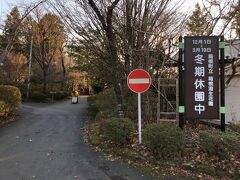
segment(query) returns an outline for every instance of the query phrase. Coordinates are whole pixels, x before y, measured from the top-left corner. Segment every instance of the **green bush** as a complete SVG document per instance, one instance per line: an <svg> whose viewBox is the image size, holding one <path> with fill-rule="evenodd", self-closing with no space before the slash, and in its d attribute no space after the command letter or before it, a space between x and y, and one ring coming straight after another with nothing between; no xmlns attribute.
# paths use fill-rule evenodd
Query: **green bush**
<svg viewBox="0 0 240 180"><path fill-rule="evenodd" d="M65 99L66 98L68 98L69 97L71 93L70 94L67 90L62 92L64 92Z"/></svg>
<svg viewBox="0 0 240 180"><path fill-rule="evenodd" d="M94 96L90 96L87 98L88 106L88 116L89 116L94 119L95 119L95 118L99 111L99 109L95 103L97 97L95 94Z"/></svg>
<svg viewBox="0 0 240 180"><path fill-rule="evenodd" d="M101 125L101 129L103 132L104 137L108 140L109 140L115 144L120 146L125 145L130 142L131 138L131 135L134 131L134 125L132 121L130 119L126 118L110 118L112 119L105 120Z"/></svg>
<svg viewBox="0 0 240 180"><path fill-rule="evenodd" d="M30 92L35 92L36 91L41 92L43 89L42 85L40 84L31 83L30 90ZM26 88L27 88L27 87L26 86Z"/></svg>
<svg viewBox="0 0 240 180"><path fill-rule="evenodd" d="M61 100L66 98L67 96L65 92L61 91L57 91L55 95L54 93L54 99L57 100Z"/></svg>
<svg viewBox="0 0 240 180"><path fill-rule="evenodd" d="M114 91L111 87L111 89L107 89L100 93L96 95L95 105L97 106L100 111L104 111L109 110L109 112L111 112L115 110L117 106L117 103Z"/></svg>
<svg viewBox="0 0 240 180"><path fill-rule="evenodd" d="M46 100L47 96L47 95L43 93L38 91L35 91L31 93L31 99L34 101L38 102L42 102Z"/></svg>
<svg viewBox="0 0 240 180"><path fill-rule="evenodd" d="M229 124L228 126L230 130L234 131L235 132L240 134L240 124Z"/></svg>
<svg viewBox="0 0 240 180"><path fill-rule="evenodd" d="M203 130L205 131L200 131L199 138L200 145L201 149L209 155L211 156L215 155L222 159L229 159L230 157L230 155L235 155L236 157L240 157L240 150L239 152L240 146L240 135L236 133L232 132L225 132L217 131Z"/></svg>
<svg viewBox="0 0 240 180"><path fill-rule="evenodd" d="M109 116L113 116L116 115L117 104L115 95L113 89L107 89L102 92L96 95L92 96L91 95L88 99L88 114L91 118L95 119L96 115L100 112L100 114L104 113L105 114L109 114Z"/></svg>
<svg viewBox="0 0 240 180"><path fill-rule="evenodd" d="M8 116L9 112L10 114L10 109L8 105L3 101L0 101L0 117L4 117Z"/></svg>
<svg viewBox="0 0 240 180"><path fill-rule="evenodd" d="M27 97L27 85L23 84L19 86L18 87L21 93L22 98L23 102Z"/></svg>
<svg viewBox="0 0 240 180"><path fill-rule="evenodd" d="M21 102L22 98L21 97L21 93L20 91L17 87L5 85L0 85L0 100L5 102L9 107L11 110L19 106Z"/></svg>
<svg viewBox="0 0 240 180"><path fill-rule="evenodd" d="M185 136L183 131L174 124L166 123L168 124L161 124L163 125L157 124L151 124L146 127L143 132L143 142L154 154L157 159L172 159L179 158L182 154L184 150L185 142Z"/></svg>

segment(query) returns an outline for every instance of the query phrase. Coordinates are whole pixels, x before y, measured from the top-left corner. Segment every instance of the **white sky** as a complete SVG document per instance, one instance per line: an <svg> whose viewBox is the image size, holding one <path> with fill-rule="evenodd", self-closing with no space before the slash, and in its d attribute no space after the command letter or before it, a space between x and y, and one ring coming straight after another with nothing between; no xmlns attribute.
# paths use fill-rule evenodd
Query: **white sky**
<svg viewBox="0 0 240 180"><path fill-rule="evenodd" d="M30 2L34 0L0 0L0 20L1 22L4 18L5 19L6 14L8 14L13 7L17 5L20 6L26 3L26 2ZM202 0L185 0L185 5L183 9L189 10L193 10L195 5L198 1L200 4Z"/></svg>
<svg viewBox="0 0 240 180"><path fill-rule="evenodd" d="M6 14L8 14L13 7L17 5L18 6L20 6L26 3L28 1L26 0L0 0L0 22L2 22L5 18ZM31 0L27 0L29 1Z"/></svg>
<svg viewBox="0 0 240 180"><path fill-rule="evenodd" d="M185 0L185 7L183 7L189 10L190 8L190 10L194 10L194 8L196 4L197 3L202 4L202 0Z"/></svg>

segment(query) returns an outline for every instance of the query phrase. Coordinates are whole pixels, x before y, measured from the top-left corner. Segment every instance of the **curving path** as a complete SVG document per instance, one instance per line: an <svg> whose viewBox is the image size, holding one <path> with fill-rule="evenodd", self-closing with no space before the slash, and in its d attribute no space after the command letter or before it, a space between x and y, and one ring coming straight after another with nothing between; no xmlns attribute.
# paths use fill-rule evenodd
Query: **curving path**
<svg viewBox="0 0 240 180"><path fill-rule="evenodd" d="M141 175L136 170L121 162L112 162L105 160L101 154L95 152L85 144L83 143L82 136L82 129L86 116L86 108L87 106L86 97L80 97L80 104L71 104L70 101L66 101L50 105L27 103L23 104L20 109L21 117L18 121L14 122L7 126L0 128L0 180L28 180L32 179L41 180L120 180L150 180L154 178Z"/></svg>

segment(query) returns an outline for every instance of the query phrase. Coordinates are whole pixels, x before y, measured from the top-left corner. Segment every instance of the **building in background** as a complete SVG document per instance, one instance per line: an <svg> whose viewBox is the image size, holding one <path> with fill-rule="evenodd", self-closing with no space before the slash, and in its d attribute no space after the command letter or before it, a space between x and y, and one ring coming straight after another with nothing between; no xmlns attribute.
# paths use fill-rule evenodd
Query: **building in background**
<svg viewBox="0 0 240 180"><path fill-rule="evenodd" d="M236 123L240 124L240 39L237 40L227 41L225 47L225 55L226 63L227 63L225 67L225 74L226 90L225 88L226 94L226 98L225 96L226 102L226 123Z"/></svg>

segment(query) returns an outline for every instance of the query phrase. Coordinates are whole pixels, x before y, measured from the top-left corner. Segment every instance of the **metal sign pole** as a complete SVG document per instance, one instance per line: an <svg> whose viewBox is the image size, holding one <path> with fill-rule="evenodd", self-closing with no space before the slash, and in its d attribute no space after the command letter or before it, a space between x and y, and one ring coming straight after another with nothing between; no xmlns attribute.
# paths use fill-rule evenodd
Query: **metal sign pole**
<svg viewBox="0 0 240 180"><path fill-rule="evenodd" d="M136 69L132 71L131 71L127 78L127 83L129 88L134 92L138 94L138 128L139 140L139 144L143 143L142 142L141 117L141 93L146 92L149 88L151 85L151 77L148 72L142 69Z"/></svg>
<svg viewBox="0 0 240 180"><path fill-rule="evenodd" d="M141 122L141 93L138 93L138 125L139 139L139 144L143 143L142 142L142 137Z"/></svg>
<svg viewBox="0 0 240 180"><path fill-rule="evenodd" d="M221 105L220 109L221 117L221 131L225 131L225 80L224 75L225 77L224 68L225 63L224 54L224 36L221 36L221 39L219 47L220 47L220 51L221 67Z"/></svg>
<svg viewBox="0 0 240 180"><path fill-rule="evenodd" d="M182 58L184 45L182 41L182 36L180 36L179 39L179 68L178 66L179 74L179 82L178 86L179 90L178 89L179 97L179 127L183 129L184 127L184 114L185 110L183 96L183 68L182 70L183 66L183 60Z"/></svg>

